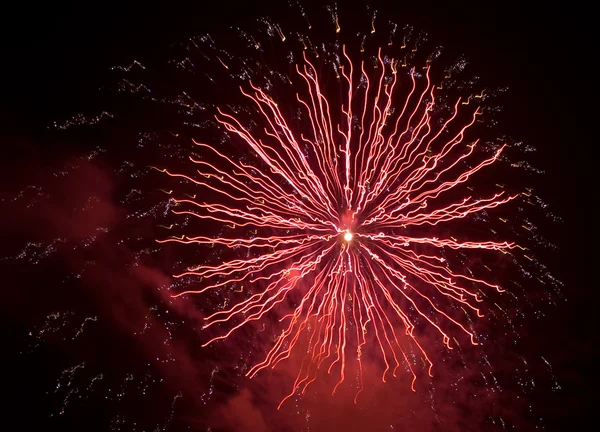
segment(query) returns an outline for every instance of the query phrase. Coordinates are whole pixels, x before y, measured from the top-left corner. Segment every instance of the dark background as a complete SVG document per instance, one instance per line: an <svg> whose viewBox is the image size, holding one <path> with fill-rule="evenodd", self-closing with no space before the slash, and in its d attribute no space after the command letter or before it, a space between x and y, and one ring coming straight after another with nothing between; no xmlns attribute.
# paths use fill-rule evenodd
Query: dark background
<svg viewBox="0 0 600 432"><path fill-rule="evenodd" d="M596 107L590 75L594 75L596 55L591 49L591 32L587 17L590 12L573 3L554 6L550 3L521 6L504 2L492 2L427 4L422 2L398 2L396 6L386 5L380 10L390 10L398 22L408 22L428 32L432 38L467 56L476 70L496 84L509 86L513 101L505 107L504 118L508 133L538 148L537 165L546 171L540 186L540 194L550 204L552 211L565 220L550 233L544 233L561 248L550 264L551 271L565 283L564 294L568 302L531 327L532 344L536 343L534 335L555 332L556 375L564 390L557 395L548 396L546 422L550 430L575 430L593 416L596 333L596 284L590 270L594 253L591 215L597 198L591 186L595 181L588 166L596 153L597 140L591 113ZM99 5L97 9L65 4L33 10L23 7L3 12L1 33L2 91L0 98L1 167L13 174L26 165L32 153L50 158L69 151L59 145L47 130L48 123L85 110L110 66L129 62L133 58L148 56L188 36L199 34L214 26L226 26L250 16L262 16L279 2L246 1L237 3L215 2L209 6L196 2L194 6L172 3L162 11L142 7L133 12ZM37 388L19 389L9 386L8 397L14 392L24 397ZM13 363L6 374L26 374ZM0 177L7 188L12 180L5 174ZM10 341L11 328L5 328L6 339ZM30 405L26 410L35 412L38 407ZM10 239L10 228L2 236ZM48 383L39 382L42 392ZM3 286L7 290L16 290L15 286ZM351 7L340 1L339 8ZM555 413L559 406L567 408Z"/></svg>

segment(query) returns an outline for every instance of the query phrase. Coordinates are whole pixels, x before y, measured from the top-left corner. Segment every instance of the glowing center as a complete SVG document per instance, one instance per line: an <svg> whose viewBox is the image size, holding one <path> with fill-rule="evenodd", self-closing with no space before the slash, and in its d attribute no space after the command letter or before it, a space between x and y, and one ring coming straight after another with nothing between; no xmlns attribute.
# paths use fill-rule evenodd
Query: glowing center
<svg viewBox="0 0 600 432"><path fill-rule="evenodd" d="M346 242L350 242L352 240L353 236L352 232L346 231L344 235L344 239Z"/></svg>

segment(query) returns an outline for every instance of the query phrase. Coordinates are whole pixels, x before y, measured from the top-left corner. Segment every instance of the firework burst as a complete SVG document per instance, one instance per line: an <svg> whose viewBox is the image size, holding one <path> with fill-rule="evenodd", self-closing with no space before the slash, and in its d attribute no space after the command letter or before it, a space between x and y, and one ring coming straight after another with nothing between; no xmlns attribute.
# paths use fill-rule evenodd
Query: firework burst
<svg viewBox="0 0 600 432"><path fill-rule="evenodd" d="M266 357L247 371L250 378L290 357L294 348L305 354L289 397L308 388L320 368L339 375L333 393L356 366L360 396L365 349L377 351L383 363L382 381L402 367L411 375L413 392L417 376L414 364L423 363L431 376L433 364L419 339L418 325L424 324L435 331L449 350L462 332L472 344L478 345L470 317L482 317L479 304L488 291L502 291L501 287L472 273L453 270L451 255L474 249L505 253L519 246L509 241L469 241L463 228L473 217L515 199L518 194L478 192L473 177L500 158L504 145L497 146L490 152L476 152L481 142L469 136L481 113L478 103L482 93L456 100L445 118L436 98L442 87L431 80L430 58L419 69L378 51L373 61L354 61L343 44L332 63L339 90L329 95L316 50L307 49L307 39L299 38L303 48L301 60L294 63L294 73L284 77L294 90L294 103L278 101L267 85L258 85L249 80L239 90L254 109L217 108L215 119L228 136L244 145L253 158L234 159L212 143L194 141L200 156L190 157L197 174L187 175L164 170L169 176L181 178L198 188L197 195L172 200L174 213L210 221L226 228L220 236L179 236L159 241L222 247L236 252L217 264L201 264L175 276L195 278L202 287L174 295L198 294L233 286L233 294L217 311L205 317L205 329L222 323L229 328L208 341L205 345L224 339L240 328L277 311L285 303L293 305L290 314L278 317L282 327ZM446 223L445 232L456 236L438 237L436 228ZM273 33L285 43L283 31L277 25ZM227 69L226 59L216 58Z"/></svg>

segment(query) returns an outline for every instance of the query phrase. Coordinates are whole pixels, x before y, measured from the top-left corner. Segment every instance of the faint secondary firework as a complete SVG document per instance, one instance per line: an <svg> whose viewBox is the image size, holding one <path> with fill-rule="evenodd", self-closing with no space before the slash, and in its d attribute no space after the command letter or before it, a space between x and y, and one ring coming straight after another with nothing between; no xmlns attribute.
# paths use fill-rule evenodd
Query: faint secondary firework
<svg viewBox="0 0 600 432"><path fill-rule="evenodd" d="M245 325L277 316L281 328L265 358L246 371L250 378L290 357L295 350L303 356L292 390L280 403L298 392L303 393L323 369L338 376L333 392L356 371L358 386L355 402L363 388L363 364L367 350L381 358L383 382L401 368L411 374L413 392L418 369L423 368L432 376L433 364L421 339L427 327L435 332L449 350L462 338L477 346L474 318L483 317L479 305L494 292L503 292L490 266L472 264L472 254L502 253L524 273L529 272L516 261L516 252L542 268L516 237L506 218L490 217L491 210L511 202L533 200L530 191L519 193L482 176L486 168L503 158L507 146L523 146L508 139L481 140L476 132L488 134L483 118L493 110L486 106L486 91L475 90L474 82L458 81L453 77L464 69L463 60L435 74L439 49L422 56L425 37L406 28L402 35L396 35L397 26L391 23L384 42L375 38L376 21L374 12L367 29L344 40L337 9L329 8L334 40L324 44L303 10L307 34L286 32L283 25L263 18L260 31L253 36L237 28L236 32L249 51L240 56L218 46L210 35L192 39L187 47L198 52L208 66L202 76L215 84L238 79L245 104L214 104L214 118L220 134L205 141L194 140L195 152L190 158L196 174L182 174L169 169L161 170L193 187L191 194L169 200L173 213L201 220L220 234L171 236L158 242L173 242L219 248L219 260L192 267L175 276L194 279L200 288L183 290L174 296L217 291L225 302L205 318L205 328L223 324L228 327L203 345L224 339ZM197 103L186 93L176 99L188 112L213 111L211 105ZM186 71L197 67L188 56L175 64ZM148 89L123 81L129 91L144 92ZM274 62L265 60L268 43ZM520 223L530 233L534 226Z"/></svg>

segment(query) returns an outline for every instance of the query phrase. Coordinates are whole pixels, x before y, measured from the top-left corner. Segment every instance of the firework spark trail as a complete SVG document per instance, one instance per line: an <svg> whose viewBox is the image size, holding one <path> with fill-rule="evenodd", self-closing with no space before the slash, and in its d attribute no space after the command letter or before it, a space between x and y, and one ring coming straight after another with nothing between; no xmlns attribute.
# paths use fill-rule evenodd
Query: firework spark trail
<svg viewBox="0 0 600 432"><path fill-rule="evenodd" d="M413 333L417 316L428 322L440 335L449 349L452 328L463 332L477 345L475 334L457 319L449 308L459 305L482 317L477 305L482 300L472 286L481 286L500 291L500 287L483 280L453 272L443 256L442 250L477 249L506 252L519 246L510 242L475 242L408 235L411 228L448 222L501 205L517 197L503 192L482 198L467 197L450 203L438 204L438 197L468 181L477 172L496 161L504 148L465 169L465 160L472 160L478 141L465 143L465 133L475 122L480 110L475 108L467 122L457 126L461 107L469 104L458 99L451 116L436 127L432 113L437 103L427 64L424 85L418 80L414 69L409 72L411 90L402 102L398 103L399 63L377 54L379 74L370 78L363 62L356 68L343 46L344 64L339 65L346 89L341 107L333 108L323 91L317 69L305 55L295 70L307 93L295 97L307 116L309 127L294 131L272 96L250 82L251 91L241 88L241 93L251 101L264 121L264 140L242 125L241 119L218 108L217 122L248 145L261 162L253 164L233 160L210 145L193 141L218 164L190 158L197 167L197 178L164 170L170 176L182 178L219 196L216 200L174 199L174 204L188 209L174 212L214 221L230 227L252 228L253 235L237 237L174 237L160 241L247 249L246 258L235 258L216 265L200 265L176 276L198 276L205 285L200 289L176 294L197 294L233 284L245 284L257 290L246 299L206 317L205 329L219 323L232 323L229 331L208 341L205 345L227 337L245 324L260 319L296 292L302 293L295 309L279 321L289 321L262 362L253 366L246 375L251 377L289 357L295 347L306 346L306 353L290 394L281 403L298 391L303 392L317 378L317 370L327 362L329 372L339 368L339 379L332 392L346 379L348 359L357 360L360 379L358 396L362 390L362 354L368 341L374 340L385 365L381 380L404 364L412 375L412 390L417 376L408 357L406 339L417 347L431 371L433 364ZM415 246L427 246L438 253L418 253ZM405 340L398 331L397 324L402 323ZM352 121L360 118L359 134ZM357 73L364 86L356 86ZM392 106L402 106L397 115Z"/></svg>

